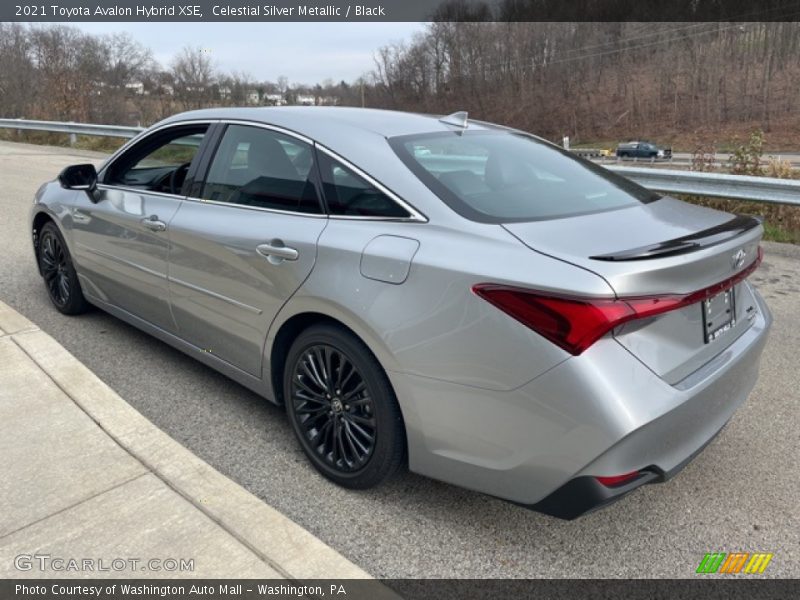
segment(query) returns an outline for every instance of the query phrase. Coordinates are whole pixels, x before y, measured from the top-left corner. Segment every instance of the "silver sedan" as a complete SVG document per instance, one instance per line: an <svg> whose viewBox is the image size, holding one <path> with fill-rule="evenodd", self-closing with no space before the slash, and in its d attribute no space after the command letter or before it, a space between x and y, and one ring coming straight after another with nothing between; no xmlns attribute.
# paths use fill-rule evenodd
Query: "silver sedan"
<svg viewBox="0 0 800 600"><path fill-rule="evenodd" d="M677 472L718 433L753 388L772 316L747 277L760 264L762 227L758 220L691 205L647 190L528 133L468 119L465 113L442 117L350 108L293 107L203 110L176 115L143 132L96 169L93 165L72 165L37 192L30 221L37 264L55 309L74 316L94 305L176 347L285 408L300 445L314 467L339 485L361 489L381 483L401 467L570 519L616 499L643 484L664 481Z"/></svg>

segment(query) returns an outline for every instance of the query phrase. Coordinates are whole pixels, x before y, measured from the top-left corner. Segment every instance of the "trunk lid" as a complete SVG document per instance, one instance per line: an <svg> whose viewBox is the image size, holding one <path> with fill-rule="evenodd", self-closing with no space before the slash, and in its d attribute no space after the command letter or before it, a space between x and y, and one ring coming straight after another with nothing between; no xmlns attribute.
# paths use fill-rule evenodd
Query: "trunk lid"
<svg viewBox="0 0 800 600"><path fill-rule="evenodd" d="M750 266L756 258L763 230L758 221L686 203L666 197L654 202L611 211L559 219L505 224L506 229L531 249L594 272L607 281L619 298L693 293L728 279ZM719 354L748 328L757 306L750 285L742 283L735 285L731 297L721 296L708 304L700 302L651 318L627 323L614 331L615 338L645 364L669 383L676 383ZM707 336L728 318L731 324L711 339Z"/></svg>

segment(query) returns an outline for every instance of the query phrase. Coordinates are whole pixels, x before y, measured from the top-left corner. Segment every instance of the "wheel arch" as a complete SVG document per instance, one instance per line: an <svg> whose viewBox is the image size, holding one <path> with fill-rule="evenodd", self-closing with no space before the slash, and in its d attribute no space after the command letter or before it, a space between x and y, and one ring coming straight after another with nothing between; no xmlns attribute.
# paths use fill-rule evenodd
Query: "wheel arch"
<svg viewBox="0 0 800 600"><path fill-rule="evenodd" d="M38 258L38 250L39 236L42 229L48 222L54 223L61 233L66 242L66 238L58 223L58 220L51 214L43 209L39 209L33 216L31 220L31 227L32 241L34 253L34 257L36 261L37 269L40 275L42 274Z"/></svg>
<svg viewBox="0 0 800 600"><path fill-rule="evenodd" d="M329 323L344 326L344 324L324 314L317 312L305 312L294 315L281 324L275 334L268 352L269 380L273 392L272 396L277 404L284 405L282 377L289 349L294 341L303 331L316 324L323 323Z"/></svg>
<svg viewBox="0 0 800 600"><path fill-rule="evenodd" d="M291 345L300 333L311 326L320 323L329 323L343 328L359 339L374 356L384 371L396 370L396 364L390 352L382 340L370 332L368 328L354 315L343 309L338 310L335 306L321 306L310 298L296 298L291 304L291 311L287 305L273 322L265 342L263 380L270 389L271 396L277 404L283 404L282 389L282 379L286 356Z"/></svg>
<svg viewBox="0 0 800 600"><path fill-rule="evenodd" d="M388 353L383 344L377 344L369 334L363 334L359 331L360 327L352 327L343 318L337 318L319 310L302 310L283 317L279 323L274 322L267 339L264 356L266 369L263 378L271 392L270 396L276 404L285 406L283 395L283 374L289 349L296 338L304 331L317 324L330 324L342 328L357 338L375 358L386 375L387 381L396 398L402 421L403 466L408 467L410 452L409 436L413 434L409 429L414 423L410 423L403 405L404 404L390 375L387 365L380 352L375 351L376 345Z"/></svg>

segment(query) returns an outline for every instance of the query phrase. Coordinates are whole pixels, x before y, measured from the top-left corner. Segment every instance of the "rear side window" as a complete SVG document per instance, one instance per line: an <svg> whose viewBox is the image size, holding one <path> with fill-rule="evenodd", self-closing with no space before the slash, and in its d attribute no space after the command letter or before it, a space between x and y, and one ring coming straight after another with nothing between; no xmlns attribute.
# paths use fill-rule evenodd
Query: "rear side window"
<svg viewBox="0 0 800 600"><path fill-rule="evenodd" d="M390 140L393 149L414 174L447 204L461 215L476 221L495 223L551 219L616 209L657 200L659 196L603 168L535 138L520 134L492 131L448 132L398 137Z"/></svg>
<svg viewBox="0 0 800 600"><path fill-rule="evenodd" d="M225 132L209 169L201 195L204 199L247 206L307 213L321 213L321 207L314 182L314 155L312 146L292 137L267 129L249 126L229 125Z"/></svg>
<svg viewBox="0 0 800 600"><path fill-rule="evenodd" d="M403 207L351 169L323 153L319 151L321 175L325 198L330 214L334 215L393 218L406 218L411 216Z"/></svg>

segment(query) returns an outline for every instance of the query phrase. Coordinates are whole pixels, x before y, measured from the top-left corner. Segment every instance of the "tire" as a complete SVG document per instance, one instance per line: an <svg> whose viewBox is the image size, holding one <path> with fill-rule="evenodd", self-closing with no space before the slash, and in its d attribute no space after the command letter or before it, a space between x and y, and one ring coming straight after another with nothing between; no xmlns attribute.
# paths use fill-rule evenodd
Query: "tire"
<svg viewBox="0 0 800 600"><path fill-rule="evenodd" d="M48 222L42 228L38 236L37 259L46 287L51 302L58 311L67 315L76 315L87 311L90 305L84 298L72 260L65 242L57 226L52 222Z"/></svg>
<svg viewBox="0 0 800 600"><path fill-rule="evenodd" d="M342 327L330 324L318 324L305 329L295 340L288 353L284 369L283 388L287 414L301 447L315 468L325 477L346 488L365 489L378 485L392 476L405 462L406 439L402 414L387 376L377 360L361 340Z"/></svg>

